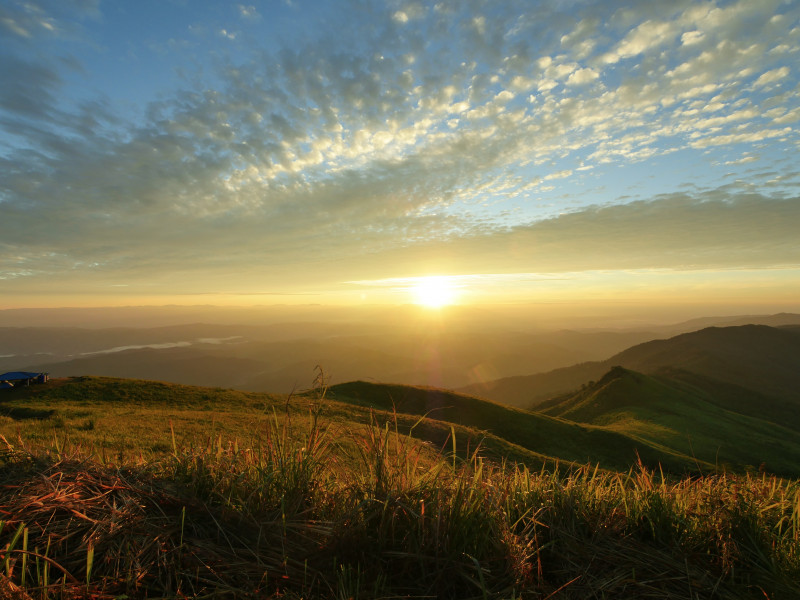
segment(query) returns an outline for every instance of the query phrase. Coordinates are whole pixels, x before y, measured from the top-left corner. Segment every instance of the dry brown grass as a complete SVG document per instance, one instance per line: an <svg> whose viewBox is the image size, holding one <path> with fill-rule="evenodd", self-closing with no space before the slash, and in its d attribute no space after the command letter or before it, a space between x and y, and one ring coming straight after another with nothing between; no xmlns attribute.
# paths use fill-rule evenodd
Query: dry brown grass
<svg viewBox="0 0 800 600"><path fill-rule="evenodd" d="M800 597L800 484L771 477L717 476L672 481L639 465L628 473L613 473L582 467L537 472L485 462L477 454L464 458L443 450L431 461L431 448L393 430L392 425L374 421L368 430L353 429L349 445L338 443L348 432L328 430L311 404L306 429L301 431L276 415L258 447L244 448L221 440L175 449L171 457L129 464L101 464L60 447L58 452L31 452L7 442L0 455L0 593L10 598L334 598L460 598L731 600L795 600Z"/></svg>

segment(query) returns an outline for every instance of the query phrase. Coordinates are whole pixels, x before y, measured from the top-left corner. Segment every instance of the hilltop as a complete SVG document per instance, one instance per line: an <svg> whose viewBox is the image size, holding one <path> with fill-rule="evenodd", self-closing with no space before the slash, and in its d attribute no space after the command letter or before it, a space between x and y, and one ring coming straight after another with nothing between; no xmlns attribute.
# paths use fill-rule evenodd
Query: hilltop
<svg viewBox="0 0 800 600"><path fill-rule="evenodd" d="M706 380L707 392L717 385L728 390L732 385L748 391L755 397L800 403L800 333L796 327L771 327L764 325L743 325L731 327L712 327L662 340L655 340L636 345L602 361L586 362L540 374L510 377L464 387L461 391L517 406L532 408L553 397L573 391L600 378L612 367L618 366L648 374L655 374L664 370L680 371Z"/></svg>

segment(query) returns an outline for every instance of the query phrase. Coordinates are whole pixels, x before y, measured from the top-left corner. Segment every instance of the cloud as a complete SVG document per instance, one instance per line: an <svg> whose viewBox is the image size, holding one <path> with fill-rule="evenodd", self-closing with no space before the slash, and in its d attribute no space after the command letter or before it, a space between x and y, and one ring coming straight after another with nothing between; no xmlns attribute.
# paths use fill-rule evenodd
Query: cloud
<svg viewBox="0 0 800 600"><path fill-rule="evenodd" d="M14 82L13 85L6 85L0 86L0 109L11 115L27 118L34 118L44 120L50 120L55 109L56 94L61 85L62 78L55 70L39 63L30 62L13 56L6 56L0 63L0 80L7 82Z"/></svg>
<svg viewBox="0 0 800 600"><path fill-rule="evenodd" d="M703 137L691 142L691 145L698 148L704 148L715 145L722 145L729 146L734 144L760 142L764 140L790 135L793 130L788 127L780 130L768 129L744 133L732 134L708 137Z"/></svg>
<svg viewBox="0 0 800 600"><path fill-rule="evenodd" d="M596 71L590 68L583 68L571 73L567 81L567 85L581 85L589 83L598 79L599 75Z"/></svg>
<svg viewBox="0 0 800 600"><path fill-rule="evenodd" d="M20 1L12 0L0 6L0 32L4 31L16 40L30 43L41 37L50 38L78 36L81 31L80 20L98 17L100 13L99 8L99 0L63 0L63 2L49 2L45 0L32 0Z"/></svg>
<svg viewBox="0 0 800 600"><path fill-rule="evenodd" d="M760 75L757 80L753 84L754 88L762 87L780 80L788 76L789 72L789 68L785 66L768 71Z"/></svg>
<svg viewBox="0 0 800 600"><path fill-rule="evenodd" d="M597 34L601 20L596 17L590 17L582 19L571 31L561 36L560 41L562 48L570 52L573 58L577 60L583 60L591 55L598 43Z"/></svg>
<svg viewBox="0 0 800 600"><path fill-rule="evenodd" d="M0 30L4 30L8 33L19 37L29 39L38 34L56 32L59 26L56 20L48 15L40 3L31 2L29 3L19 3L15 5L0 6Z"/></svg>
<svg viewBox="0 0 800 600"><path fill-rule="evenodd" d="M571 170L563 170L553 173L551 173L543 177L543 180L548 181L546 180L560 179L565 178L570 176L574 172Z"/></svg>
<svg viewBox="0 0 800 600"><path fill-rule="evenodd" d="M239 47L235 58L215 46L218 69L211 74L199 70L179 92L165 92L134 121L124 122L104 98L61 100L70 89L67 72L59 62L12 54L0 61L0 79L18 84L0 87L0 124L6 136L0 161L0 205L5 229L0 244L0 275L18 281L60 276L93 281L112 274L158 285L201 278L204 272L288 277L324 276L336 260L353 269L378 270L396 259L395 269L410 268L433 246L454 264L484 264L483 271L494 272L499 263L523 271L593 268L680 267L793 262L797 251L786 228L797 216L783 196L727 195L718 190L692 196L668 195L646 202L581 209L556 197L541 182L559 179L559 193L580 178L602 177L604 164L627 168L674 152L725 151L708 159L731 167L768 159L768 153L745 154L764 141L793 149L797 96L767 91L774 83L796 81L787 64L798 46L797 34L778 36L773 16L792 9L791 5L753 7L746 1L723 6L661 3L626 11L612 23L591 14L579 19L558 4L513 2L463 9L461 3L440 2L431 11L416 3L377 4L374 11L350 11L328 31L277 49ZM50 34L21 19L17 9L14 23L34 37ZM534 204L553 204L546 214L567 213L544 221ZM241 19L255 18L254 6L238 5ZM506 214L481 206L506 202ZM787 51L766 53L779 38ZM601 201L616 203L616 196L600 194Z"/></svg>
<svg viewBox="0 0 800 600"><path fill-rule="evenodd" d="M737 165L744 164L757 161L758 157L751 155L747 155L735 160L727 161L723 164L730 165Z"/></svg>
<svg viewBox="0 0 800 600"><path fill-rule="evenodd" d="M676 35L676 28L674 23L647 20L633 29L621 40L617 46L603 57L604 62L612 64L628 58L634 57L668 42Z"/></svg>
<svg viewBox="0 0 800 600"><path fill-rule="evenodd" d="M401 24L405 24L412 20L417 20L422 18L426 15L426 10L420 2L404 2L399 10L395 11L392 16L393 20Z"/></svg>
<svg viewBox="0 0 800 600"><path fill-rule="evenodd" d="M705 34L700 31L695 30L686 32L681 35L681 41L684 46L690 46L699 43L703 40Z"/></svg>
<svg viewBox="0 0 800 600"><path fill-rule="evenodd" d="M731 193L718 189L694 194L666 194L655 199L611 206L589 207L546 220L486 235L423 246L392 257L393 261L412 263L427 254L433 256L459 256L460 272L489 272L501 265L504 272L556 273L595 270L656 269L686 270L754 268L797 268L800 264L800 244L796 239L794 224L800 216L800 198L777 199L757 194Z"/></svg>
<svg viewBox="0 0 800 600"><path fill-rule="evenodd" d="M256 22L260 20L261 16L258 12L255 6L251 5L247 5L239 4L237 6L241 18L247 21Z"/></svg>

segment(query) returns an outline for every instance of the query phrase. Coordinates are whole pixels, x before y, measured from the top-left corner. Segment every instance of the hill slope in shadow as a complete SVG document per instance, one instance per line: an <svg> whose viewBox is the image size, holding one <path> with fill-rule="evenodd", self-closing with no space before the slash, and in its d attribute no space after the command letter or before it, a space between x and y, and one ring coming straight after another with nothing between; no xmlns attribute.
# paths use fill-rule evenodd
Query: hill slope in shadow
<svg viewBox="0 0 800 600"><path fill-rule="evenodd" d="M689 448L680 451L677 444L669 445L651 432L567 419L556 416L522 410L445 390L399 385L379 384L357 381L330 387L330 395L335 400L374 409L424 417L428 420L454 423L479 430L508 442L563 461L583 463L595 463L606 468L626 470L640 458L644 464L652 466L660 465L666 470L681 472L714 469L715 453L706 452L702 457L692 454Z"/></svg>
<svg viewBox="0 0 800 600"><path fill-rule="evenodd" d="M706 380L706 387L733 385L751 392L760 398L773 398L800 404L800 332L794 327L779 328L760 325L746 325L734 327L712 327L662 340L656 340L639 344L600 362L589 362L534 375L510 377L461 388L464 393L473 394L515 406L534 408L550 398L573 391L600 378L612 367L617 365L647 374L653 374L666 369L676 369Z"/></svg>
<svg viewBox="0 0 800 600"><path fill-rule="evenodd" d="M615 366L598 381L575 393L550 402L541 408L542 413L578 422L603 426L634 438L662 444L678 453L692 455L703 461L732 466L737 469L758 468L784 475L796 474L800 458L800 438L795 434L798 418L794 414L776 415L780 420L770 420L768 413L759 415L756 410L737 411L738 405L732 401L727 407L706 390L683 379L665 374L647 375Z"/></svg>

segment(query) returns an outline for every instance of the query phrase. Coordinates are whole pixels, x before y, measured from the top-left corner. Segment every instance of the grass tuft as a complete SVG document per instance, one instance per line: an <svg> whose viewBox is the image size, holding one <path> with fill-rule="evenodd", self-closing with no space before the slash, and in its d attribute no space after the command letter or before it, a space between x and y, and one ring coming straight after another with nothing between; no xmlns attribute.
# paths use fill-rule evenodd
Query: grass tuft
<svg viewBox="0 0 800 600"><path fill-rule="evenodd" d="M226 436L212 427L205 437L181 437L179 427L169 426L159 456L98 459L94 448L71 444L67 431L59 429L48 450L0 438L0 596L27 598L353 598L537 598L785 599L800 598L800 483L766 475L713 475L676 480L642 464L622 473L584 465L530 470L520 465L490 462L477 450L461 453L454 431L438 448L413 438L413 428L425 426L422 418L404 433L397 414L371 413L366 425L345 425L326 416L326 383L321 371L313 394L289 398L282 410L272 406L247 440Z"/></svg>

